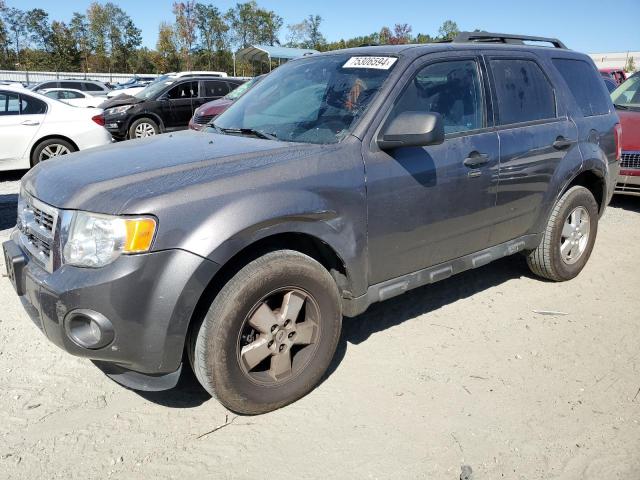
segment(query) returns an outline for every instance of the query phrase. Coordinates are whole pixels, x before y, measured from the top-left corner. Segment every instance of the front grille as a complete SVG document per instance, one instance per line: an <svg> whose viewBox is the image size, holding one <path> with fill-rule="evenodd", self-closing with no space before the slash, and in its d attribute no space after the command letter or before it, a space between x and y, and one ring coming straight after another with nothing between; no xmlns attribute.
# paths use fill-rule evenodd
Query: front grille
<svg viewBox="0 0 640 480"><path fill-rule="evenodd" d="M42 264L49 273L53 270L53 258L52 251L54 243L56 226L58 215L58 210L50 206L27 194L23 194L19 202L19 208L17 220L17 226L21 234L21 242L35 260Z"/></svg>
<svg viewBox="0 0 640 480"><path fill-rule="evenodd" d="M620 165L622 169L640 169L640 152L623 152L622 154L621 165Z"/></svg>
<svg viewBox="0 0 640 480"><path fill-rule="evenodd" d="M205 125L215 118L215 115L195 115L193 120L195 124L201 125Z"/></svg>

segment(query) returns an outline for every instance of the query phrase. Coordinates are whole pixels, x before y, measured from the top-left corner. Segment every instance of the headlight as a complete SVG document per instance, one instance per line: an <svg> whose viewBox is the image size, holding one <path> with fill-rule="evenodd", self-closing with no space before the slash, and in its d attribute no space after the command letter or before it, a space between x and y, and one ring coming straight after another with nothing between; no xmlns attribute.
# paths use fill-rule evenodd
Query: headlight
<svg viewBox="0 0 640 480"><path fill-rule="evenodd" d="M63 250L64 263L84 267L102 267L112 262L123 254L142 253L150 249L156 231L156 219L148 217L129 218L96 214L78 211L73 214L66 241Z"/></svg>
<svg viewBox="0 0 640 480"><path fill-rule="evenodd" d="M107 115L111 115L122 114L124 113L133 107L133 105L124 105L126 106L122 106L110 108L106 109L104 113Z"/></svg>

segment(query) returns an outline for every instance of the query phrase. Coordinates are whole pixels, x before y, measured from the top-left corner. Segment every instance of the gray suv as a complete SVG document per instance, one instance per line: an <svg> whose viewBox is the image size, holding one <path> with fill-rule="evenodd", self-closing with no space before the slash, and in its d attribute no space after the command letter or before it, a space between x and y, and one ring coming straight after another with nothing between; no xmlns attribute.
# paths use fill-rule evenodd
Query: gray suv
<svg viewBox="0 0 640 480"><path fill-rule="evenodd" d="M365 311L369 305L519 252L536 275L555 281L571 280L583 269L594 247L599 219L612 196L619 165L619 121L601 78L589 56L569 51L557 40L482 33L466 34L447 44L366 47L318 54L288 62L271 73L202 132L187 131L85 151L40 164L22 178L17 227L4 247L8 274L33 321L52 342L74 355L90 358L113 379L133 389L160 390L174 387L183 368L190 364L203 387L233 412L256 414L282 407L308 393L324 376L338 344L343 316L353 317ZM528 45L546 39L552 47Z"/></svg>

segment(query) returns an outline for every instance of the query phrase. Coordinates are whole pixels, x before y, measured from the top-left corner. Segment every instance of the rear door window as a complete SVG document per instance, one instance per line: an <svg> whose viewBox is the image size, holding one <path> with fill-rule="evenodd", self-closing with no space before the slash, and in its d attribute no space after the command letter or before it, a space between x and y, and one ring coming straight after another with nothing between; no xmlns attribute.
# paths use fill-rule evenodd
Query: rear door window
<svg viewBox="0 0 640 480"><path fill-rule="evenodd" d="M0 92L0 116L19 115L20 113L20 107L19 96L20 95L6 92Z"/></svg>
<svg viewBox="0 0 640 480"><path fill-rule="evenodd" d="M554 89L537 63L531 60L521 59L498 59L494 58L489 61L493 76L497 100L499 124L505 125L556 118L556 109Z"/></svg>
<svg viewBox="0 0 640 480"><path fill-rule="evenodd" d="M63 81L60 84L61 88L81 89L81 82Z"/></svg>
<svg viewBox="0 0 640 480"><path fill-rule="evenodd" d="M227 94L230 90L227 82L221 81L210 81L208 80L203 82L204 84L204 92L203 97L221 97Z"/></svg>
<svg viewBox="0 0 640 480"><path fill-rule="evenodd" d="M581 111L584 116L604 115L609 113L609 100L606 95L606 91L602 86L600 75L588 62L580 60L555 58L553 62L567 84Z"/></svg>

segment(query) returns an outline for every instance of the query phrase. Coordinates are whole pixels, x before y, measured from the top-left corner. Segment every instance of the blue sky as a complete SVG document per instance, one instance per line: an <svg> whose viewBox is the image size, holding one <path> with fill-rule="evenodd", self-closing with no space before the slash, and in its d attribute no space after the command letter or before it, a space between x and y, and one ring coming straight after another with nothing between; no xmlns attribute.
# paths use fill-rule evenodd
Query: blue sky
<svg viewBox="0 0 640 480"><path fill-rule="evenodd" d="M316 1L282 0L262 0L257 2L262 7L274 10L284 18L285 25L298 22L311 13L323 16L322 31L327 39L334 40L368 34L379 30L381 26L404 22L412 25L414 34L419 32L435 35L441 23L447 19L455 20L462 30L482 29L492 31L558 37L573 49L589 53L640 50L640 0L617 0L613 1L593 0L476 0L435 1L431 0L408 0L393 2L386 0L320 0ZM111 0L129 13L142 32L145 46L155 47L159 22L172 20L172 0ZM49 12L51 18L68 21L73 11L85 11L91 0L60 1L48 0L6 0L7 5L25 9L42 8ZM226 0L200 0L204 3L212 3L225 12L237 2ZM282 28L281 39L285 40L286 28Z"/></svg>

